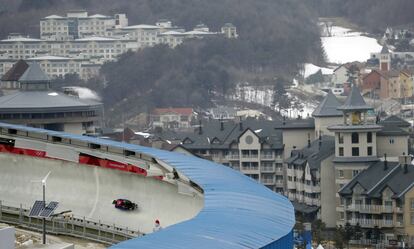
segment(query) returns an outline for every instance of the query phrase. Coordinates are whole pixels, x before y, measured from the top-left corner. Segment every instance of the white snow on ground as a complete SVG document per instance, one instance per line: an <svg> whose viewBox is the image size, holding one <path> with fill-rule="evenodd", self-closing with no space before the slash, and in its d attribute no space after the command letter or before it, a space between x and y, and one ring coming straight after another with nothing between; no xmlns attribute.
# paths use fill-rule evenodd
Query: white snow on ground
<svg viewBox="0 0 414 249"><path fill-rule="evenodd" d="M310 63L306 63L304 66L304 70L303 74L304 78L306 78L313 74L314 74L320 70L322 70L322 74L324 75L328 75L333 74L333 69L321 67L315 65Z"/></svg>
<svg viewBox="0 0 414 249"><path fill-rule="evenodd" d="M286 110L282 110L282 114L286 116L291 118L295 118L299 116L306 117L311 114L316 107L318 103L309 102L309 100L305 100L299 99L295 92L300 92L309 96L320 95L325 93L317 90L311 86L307 86L299 85L297 81L294 80L292 88L287 90L288 91L287 95L292 99L291 104L292 107ZM273 90L273 86L266 86L254 87L243 84L244 85L237 85L235 94L229 97L236 100L252 103L255 103L270 107L272 104ZM274 108L278 111L278 105ZM301 103L301 106L297 105Z"/></svg>
<svg viewBox="0 0 414 249"><path fill-rule="evenodd" d="M381 45L379 45L376 39L364 36L359 32L353 32L349 29L341 27L333 26L332 29L332 37L321 37L322 43L326 53L328 62L341 64L343 63L355 61L365 61L370 58L370 53L375 52L379 52L381 49Z"/></svg>
<svg viewBox="0 0 414 249"><path fill-rule="evenodd" d="M78 93L80 99L86 99L101 100L101 99L96 92L91 90L91 89L83 87L71 87L74 91Z"/></svg>

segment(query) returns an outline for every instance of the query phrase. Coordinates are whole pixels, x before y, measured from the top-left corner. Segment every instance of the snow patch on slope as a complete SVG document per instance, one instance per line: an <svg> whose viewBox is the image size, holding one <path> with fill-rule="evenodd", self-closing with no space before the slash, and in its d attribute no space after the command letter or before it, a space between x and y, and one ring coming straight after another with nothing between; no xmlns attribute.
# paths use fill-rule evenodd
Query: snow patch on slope
<svg viewBox="0 0 414 249"><path fill-rule="evenodd" d="M328 62L340 64L348 62L357 61L363 62L370 58L370 53L377 52L381 50L381 46L376 39L365 36L359 32L354 32L349 29L341 27L333 26L331 31L332 35L331 37L321 37L322 42L324 49L326 53Z"/></svg>

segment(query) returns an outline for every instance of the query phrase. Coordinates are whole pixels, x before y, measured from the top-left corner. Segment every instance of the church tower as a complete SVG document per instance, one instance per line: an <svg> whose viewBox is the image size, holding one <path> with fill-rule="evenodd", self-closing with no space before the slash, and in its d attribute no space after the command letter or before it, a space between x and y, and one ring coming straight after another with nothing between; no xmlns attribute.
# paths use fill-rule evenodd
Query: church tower
<svg viewBox="0 0 414 249"><path fill-rule="evenodd" d="M389 71L391 68L391 54L390 54L388 49L386 45L385 43L380 53L379 63L379 67L380 71Z"/></svg>

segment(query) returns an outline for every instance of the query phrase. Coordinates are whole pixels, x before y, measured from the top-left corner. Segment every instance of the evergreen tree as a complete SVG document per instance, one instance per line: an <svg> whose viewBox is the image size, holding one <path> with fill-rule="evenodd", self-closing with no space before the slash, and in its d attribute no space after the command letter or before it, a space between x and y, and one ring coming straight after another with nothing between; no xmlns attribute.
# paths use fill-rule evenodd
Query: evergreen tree
<svg viewBox="0 0 414 249"><path fill-rule="evenodd" d="M326 228L326 224L319 219L312 222L312 236L314 241L318 244L322 244L325 240L322 233Z"/></svg>
<svg viewBox="0 0 414 249"><path fill-rule="evenodd" d="M282 78L277 78L276 83L273 88L272 108L274 109L277 104L279 113L283 110L289 108L291 105L291 100L288 95L286 90L284 82L287 82Z"/></svg>
<svg viewBox="0 0 414 249"><path fill-rule="evenodd" d="M344 229L341 224L340 226L339 226L335 229L334 240L334 244L337 249L344 249L344 239L345 233Z"/></svg>
<svg viewBox="0 0 414 249"><path fill-rule="evenodd" d="M351 87L357 84L357 80L359 76L359 69L357 65L353 64L352 64L348 67L346 75L348 78L347 82L350 83Z"/></svg>

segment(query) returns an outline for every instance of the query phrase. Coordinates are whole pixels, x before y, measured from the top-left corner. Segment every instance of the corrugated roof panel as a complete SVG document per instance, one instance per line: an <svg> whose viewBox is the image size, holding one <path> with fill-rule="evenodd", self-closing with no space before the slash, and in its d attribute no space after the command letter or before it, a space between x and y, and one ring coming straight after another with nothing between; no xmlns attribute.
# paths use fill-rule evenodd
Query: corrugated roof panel
<svg viewBox="0 0 414 249"><path fill-rule="evenodd" d="M158 232L120 243L110 247L114 249L157 248L175 249L190 248L207 249L272 248L293 248L292 230L295 222L293 206L287 198L277 194L250 178L227 167L202 159L181 154L146 147L90 137L82 136L15 125L0 123L0 127L11 128L28 131L36 131L62 137L93 143L112 146L146 154L164 162L175 168L203 188L205 206L195 218L166 228Z"/></svg>

